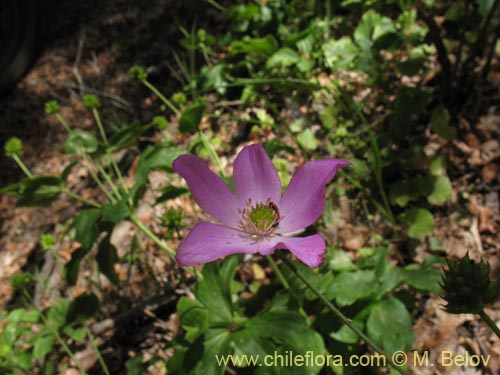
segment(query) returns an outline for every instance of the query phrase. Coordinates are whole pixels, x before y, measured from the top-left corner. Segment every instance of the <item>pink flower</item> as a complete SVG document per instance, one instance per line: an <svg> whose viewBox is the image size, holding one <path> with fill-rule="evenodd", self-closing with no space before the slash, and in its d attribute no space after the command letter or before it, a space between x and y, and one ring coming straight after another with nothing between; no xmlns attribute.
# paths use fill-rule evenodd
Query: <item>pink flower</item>
<svg viewBox="0 0 500 375"><path fill-rule="evenodd" d="M180 244L176 257L179 264L184 266L207 263L226 256L237 253L269 255L277 249L289 249L300 261L313 268L321 264L326 246L323 238L318 234L306 237L289 237L289 235L302 230L316 221L323 211L325 204L325 185L335 176L336 170L351 163L338 159L327 159L307 162L295 172L283 196L281 194L281 183L277 172L270 159L261 145L255 144L243 148L235 160L233 181L234 185L234 193L220 177L211 171L203 159L192 155L182 155L173 162L173 169L185 179L196 202L220 223L199 222Z"/></svg>

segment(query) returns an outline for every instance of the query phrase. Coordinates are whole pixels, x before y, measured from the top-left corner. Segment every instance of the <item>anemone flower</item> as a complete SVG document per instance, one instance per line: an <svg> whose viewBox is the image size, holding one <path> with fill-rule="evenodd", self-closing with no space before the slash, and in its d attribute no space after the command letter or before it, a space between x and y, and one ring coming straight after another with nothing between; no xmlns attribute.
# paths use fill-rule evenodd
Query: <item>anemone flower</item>
<svg viewBox="0 0 500 375"><path fill-rule="evenodd" d="M300 232L317 220L323 211L325 204L325 185L332 179L339 168L351 164L346 161L332 158L308 162L301 166L294 174L285 192L281 196L281 183L277 172L270 159L261 145L255 144L243 148L235 160L233 169L234 173L233 178L234 191L217 175L211 171L204 159L191 155L182 155L173 162L173 169L186 180L193 197L200 207L210 214L218 223L201 222L195 225L186 238L181 242L176 255L178 263L184 266L207 263L226 256L237 253L269 255L277 249L287 249L301 261L312 268L321 264L326 247L324 239L318 234L305 237L290 237Z"/></svg>

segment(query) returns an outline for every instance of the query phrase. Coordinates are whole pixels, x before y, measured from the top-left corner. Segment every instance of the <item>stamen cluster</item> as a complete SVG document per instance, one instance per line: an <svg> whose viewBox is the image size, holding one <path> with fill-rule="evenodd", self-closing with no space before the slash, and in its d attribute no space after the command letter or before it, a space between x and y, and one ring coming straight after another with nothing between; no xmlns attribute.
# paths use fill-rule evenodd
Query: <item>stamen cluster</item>
<svg viewBox="0 0 500 375"><path fill-rule="evenodd" d="M253 239L257 239L263 237L272 236L281 219L277 205L269 198L264 202L259 202L252 206L252 200L249 198L245 203L245 207L237 210L241 216L239 224L240 229L249 234L250 234Z"/></svg>

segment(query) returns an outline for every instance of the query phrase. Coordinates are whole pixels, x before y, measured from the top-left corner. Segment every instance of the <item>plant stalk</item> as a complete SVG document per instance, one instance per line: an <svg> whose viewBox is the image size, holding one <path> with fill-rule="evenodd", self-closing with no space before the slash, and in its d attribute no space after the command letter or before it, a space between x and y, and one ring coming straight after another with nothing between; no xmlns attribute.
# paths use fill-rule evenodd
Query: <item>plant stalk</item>
<svg viewBox="0 0 500 375"><path fill-rule="evenodd" d="M479 314L480 316L484 321L499 338L500 338L500 329L490 317L486 314L484 310L482 310Z"/></svg>
<svg viewBox="0 0 500 375"><path fill-rule="evenodd" d="M361 338L374 350L385 357L393 368L402 375L407 375L393 360L392 357L376 344L366 335L354 325L353 326L352 321L348 318L339 310L320 292L287 257L279 253L278 255L285 265L308 287L330 310L334 315L351 329L355 333Z"/></svg>

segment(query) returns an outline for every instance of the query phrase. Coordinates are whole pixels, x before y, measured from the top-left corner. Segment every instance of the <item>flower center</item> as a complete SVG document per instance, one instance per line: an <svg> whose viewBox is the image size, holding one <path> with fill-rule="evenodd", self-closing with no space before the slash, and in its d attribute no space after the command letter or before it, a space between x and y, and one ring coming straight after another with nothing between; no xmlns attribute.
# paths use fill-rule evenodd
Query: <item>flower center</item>
<svg viewBox="0 0 500 375"><path fill-rule="evenodd" d="M251 198L247 200L245 208L237 210L241 214L241 219L239 225L243 231L250 234L252 238L256 239L260 237L271 236L278 225L281 219L277 205L269 198L264 202L260 202L252 205Z"/></svg>

